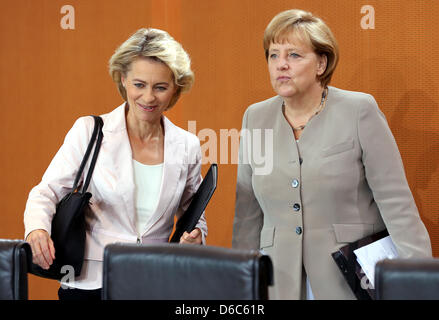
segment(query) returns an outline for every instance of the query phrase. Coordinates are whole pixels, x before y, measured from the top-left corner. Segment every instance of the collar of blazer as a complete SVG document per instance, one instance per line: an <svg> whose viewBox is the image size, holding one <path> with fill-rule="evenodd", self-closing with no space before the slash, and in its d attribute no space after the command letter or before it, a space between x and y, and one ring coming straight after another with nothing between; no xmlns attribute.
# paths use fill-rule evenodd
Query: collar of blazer
<svg viewBox="0 0 439 320"><path fill-rule="evenodd" d="M125 111L125 102L110 113L103 115L104 127L103 125L104 138L102 145L109 143L111 146L106 145L112 156L113 168L115 168L115 175L118 176L118 187L124 200L125 205L133 230L136 230L135 219L134 185L132 157L132 153L126 128ZM180 176L182 165L186 159L187 155L185 151L185 135L179 134L181 129L176 126L166 117L162 115L164 126L165 135L164 164L163 175L159 198L156 209L146 228L145 233L167 212L168 207L175 195ZM166 180L166 186L163 185Z"/></svg>

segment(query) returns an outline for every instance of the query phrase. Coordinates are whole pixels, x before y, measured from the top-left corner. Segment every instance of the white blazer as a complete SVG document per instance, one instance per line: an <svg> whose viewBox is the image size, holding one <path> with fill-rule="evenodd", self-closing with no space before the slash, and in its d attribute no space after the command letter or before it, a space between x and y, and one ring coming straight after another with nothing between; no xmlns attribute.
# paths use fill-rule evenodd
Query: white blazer
<svg viewBox="0 0 439 320"><path fill-rule="evenodd" d="M103 249L108 243L121 242L134 243L138 241L144 243L167 242L173 229L175 214L178 219L186 209L202 180L201 173L201 157L200 142L196 136L174 125L170 120L163 116L165 138L163 175L158 204L143 233L139 235L136 230L135 187L133 173L132 152L126 128L125 103L112 111L101 116L104 122L103 131L104 137L88 191L92 193L91 210L86 216L87 228L86 237L85 260L103 261ZM43 229L50 233L52 220L56 205L71 188L92 133L94 125L93 117L80 117L66 136L63 144L55 156L44 174L40 183L31 190L27 201L24 215L25 239L32 230ZM202 232L203 240L208 233L204 213L197 226ZM84 170L83 179L88 171L89 162Z"/></svg>

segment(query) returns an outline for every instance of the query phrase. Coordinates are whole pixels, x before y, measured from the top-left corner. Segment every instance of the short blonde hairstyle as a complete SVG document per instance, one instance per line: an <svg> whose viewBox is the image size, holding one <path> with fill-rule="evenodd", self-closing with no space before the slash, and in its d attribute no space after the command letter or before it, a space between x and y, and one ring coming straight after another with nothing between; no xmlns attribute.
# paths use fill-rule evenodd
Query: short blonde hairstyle
<svg viewBox="0 0 439 320"><path fill-rule="evenodd" d="M109 61L109 72L113 80L117 85L118 91L126 102L127 99L126 90L122 84L121 78L126 76L127 72L130 71L131 64L135 59L142 58L149 58L160 61L166 64L173 73L174 82L177 89L167 109L171 108L178 100L182 92L188 91L191 87L194 81L194 75L191 69L191 62L189 56L182 46L166 32L158 29L148 28L143 28L138 30L129 38L116 49Z"/></svg>
<svg viewBox="0 0 439 320"><path fill-rule="evenodd" d="M317 78L324 88L329 84L338 62L339 54L338 45L334 36L328 26L322 20L311 13L301 10L294 9L281 12L274 17L268 25L264 33L263 43L266 59L268 59L268 53L270 44L283 42L291 35L297 36L311 47L317 55L326 55L327 59L327 64L325 72Z"/></svg>

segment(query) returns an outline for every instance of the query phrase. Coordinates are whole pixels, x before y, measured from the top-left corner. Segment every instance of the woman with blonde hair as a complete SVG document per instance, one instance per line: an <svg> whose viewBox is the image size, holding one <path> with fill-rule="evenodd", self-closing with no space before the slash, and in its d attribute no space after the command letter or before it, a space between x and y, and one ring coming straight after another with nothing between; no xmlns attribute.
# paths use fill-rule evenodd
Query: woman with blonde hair
<svg viewBox="0 0 439 320"><path fill-rule="evenodd" d="M86 217L87 224L85 258L80 276L71 283L62 283L69 288L60 287L58 294L60 299L100 299L102 282L102 264L104 247L112 242L143 243L167 242L173 229L175 215L179 218L187 208L201 181L201 153L199 140L196 136L174 125L163 113L175 105L182 92L189 91L194 79L189 57L180 44L164 31L150 28L138 30L116 50L109 62L109 72L125 102L109 113L103 115L103 141L89 187L92 197L91 210ZM57 256L50 235L51 223L57 202L64 197L71 187L90 139L94 124L93 117L81 117L75 123L45 173L40 183L31 190L26 206L24 217L26 239L31 245L34 262L47 270ZM182 236L180 243L202 244L208 232L204 214L193 231Z"/></svg>
<svg viewBox="0 0 439 320"><path fill-rule="evenodd" d="M234 225L232 245L237 248L262 249L272 258L274 269L274 286L269 291L271 299L355 299L354 295L330 255L346 244L387 228L401 258L432 257L429 235L421 219L406 179L403 164L394 138L383 114L372 96L364 93L342 90L328 85L338 62L338 45L330 29L320 18L301 10L287 10L276 15L266 28L263 42L272 86L277 95L267 100L253 104L245 112L242 124L243 132L255 130L273 130L273 141L262 141L262 146L255 140L247 139L243 134L240 144ZM268 143L272 144L273 156L273 170L267 174L258 174L259 163L249 157L252 149L265 150Z"/></svg>

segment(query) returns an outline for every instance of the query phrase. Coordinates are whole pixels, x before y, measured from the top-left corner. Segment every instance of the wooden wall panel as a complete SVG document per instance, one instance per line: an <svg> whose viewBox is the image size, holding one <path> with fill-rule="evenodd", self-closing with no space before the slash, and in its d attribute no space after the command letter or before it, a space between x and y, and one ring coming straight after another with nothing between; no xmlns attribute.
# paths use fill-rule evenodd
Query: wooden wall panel
<svg viewBox="0 0 439 320"><path fill-rule="evenodd" d="M345 89L372 93L388 120L399 146L406 169L406 174L422 218L430 233L435 257L439 256L439 174L438 170L439 146L438 122L439 78L438 44L439 34L435 17L439 16L439 2L424 0L379 1L339 0L332 1L234 0L205 1L201 0L75 0L70 2L57 0L3 0L0 15L0 93L1 109L0 143L2 148L0 166L3 182L0 186L3 211L0 217L0 238L23 238L23 212L29 190L38 182L75 119L82 115L106 113L122 102L108 74L107 63L115 48L140 27L154 27L164 29L181 42L191 56L196 79L194 86L167 115L173 122L186 129L192 120L203 146L217 139L217 162L226 149L219 146L221 130L240 130L242 116L248 105L274 95L270 85L262 45L262 35L267 24L277 12L295 7L308 10L323 18L332 29L340 45L340 61L331 85ZM229 145L228 158L219 164L219 186L207 211L209 231L208 244L230 247L234 212L236 165ZM56 299L57 282L30 276L30 299ZM75 30L61 29L61 8L68 4L75 8ZM363 29L360 24L364 15L360 9L365 5L373 6L375 13L375 29ZM215 158L213 153L206 154L205 160ZM207 163L203 167L204 174L208 167Z"/></svg>

